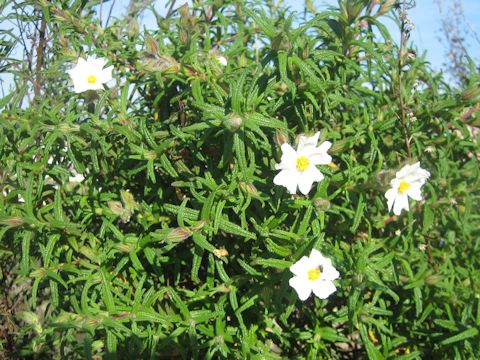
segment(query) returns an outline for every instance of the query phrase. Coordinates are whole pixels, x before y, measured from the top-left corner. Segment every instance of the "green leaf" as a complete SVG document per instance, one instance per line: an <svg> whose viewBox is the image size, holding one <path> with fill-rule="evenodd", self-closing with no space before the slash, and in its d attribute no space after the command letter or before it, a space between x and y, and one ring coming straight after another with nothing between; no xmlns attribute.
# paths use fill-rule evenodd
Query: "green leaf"
<svg viewBox="0 0 480 360"><path fill-rule="evenodd" d="M479 332L478 328L474 327L471 328L466 330L462 332L441 341L440 343L443 345L447 345L461 341L477 336Z"/></svg>

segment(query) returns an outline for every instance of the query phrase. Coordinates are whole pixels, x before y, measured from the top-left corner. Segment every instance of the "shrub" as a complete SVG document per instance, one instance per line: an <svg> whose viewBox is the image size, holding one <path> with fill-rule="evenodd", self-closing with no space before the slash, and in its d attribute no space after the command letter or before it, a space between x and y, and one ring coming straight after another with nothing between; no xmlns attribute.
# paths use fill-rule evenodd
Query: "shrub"
<svg viewBox="0 0 480 360"><path fill-rule="evenodd" d="M317 13L310 5L302 17L272 3L237 0L194 2L162 15L154 11L158 28L140 30L136 18L141 8L132 7L126 17L102 22L95 2L65 1L5 3L3 22L15 18L22 30L29 26L37 37L23 61L5 57L2 66L15 76L15 89L0 100L1 220L2 305L10 310L2 314L3 348L10 356L46 358L346 358L474 358L479 355L480 293L479 259L479 153L478 127L479 77L472 62L470 83L463 89L452 88L407 46L408 20L396 12L393 1L339 1L339 8ZM298 135L319 132L321 141L331 141L332 164L319 166L325 177L306 195L293 195L273 182L284 141L294 145ZM315 248L330 259L340 274L336 292L324 301L312 295L303 303L289 284L290 266ZM424 201L410 202L411 210L398 216L389 214L384 194L398 169L418 161L432 174L422 190ZM106 59L114 68L113 79L104 90L74 93L67 71L88 55ZM396 15L404 38L399 46L382 23L384 14ZM2 33L5 52L27 34Z"/></svg>

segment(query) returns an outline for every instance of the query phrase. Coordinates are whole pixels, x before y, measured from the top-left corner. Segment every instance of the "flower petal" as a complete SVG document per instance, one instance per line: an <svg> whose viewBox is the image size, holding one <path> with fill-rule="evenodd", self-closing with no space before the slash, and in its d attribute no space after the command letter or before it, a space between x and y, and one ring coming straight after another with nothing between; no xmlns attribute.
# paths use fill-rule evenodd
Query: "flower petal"
<svg viewBox="0 0 480 360"><path fill-rule="evenodd" d="M300 276L306 276L307 272L316 266L315 264L312 264L311 260L306 256L304 256L289 268L291 272L295 275Z"/></svg>
<svg viewBox="0 0 480 360"><path fill-rule="evenodd" d="M322 181L324 177L322 173L314 166L311 166L299 174L298 181L298 185L299 189L302 194L307 195L310 191L314 182Z"/></svg>
<svg viewBox="0 0 480 360"><path fill-rule="evenodd" d="M89 84L89 85L88 89L91 90L103 90L104 88L103 83L101 81L97 81L97 82L93 84Z"/></svg>
<svg viewBox="0 0 480 360"><path fill-rule="evenodd" d="M99 75L99 82L103 84L104 83L106 83L112 79L112 76L113 66L106 67L108 68L103 69Z"/></svg>
<svg viewBox="0 0 480 360"><path fill-rule="evenodd" d="M81 174L77 174L73 176L70 176L69 178L69 182L77 182L79 183L84 181L85 177Z"/></svg>
<svg viewBox="0 0 480 360"><path fill-rule="evenodd" d="M273 180L274 184L286 187L288 191L292 194L295 194L296 192L297 187L298 183L298 172L295 170L286 169L282 170L275 176Z"/></svg>
<svg viewBox="0 0 480 360"><path fill-rule="evenodd" d="M226 58L223 56L220 55L216 57L217 61L223 66L227 66L228 62Z"/></svg>
<svg viewBox="0 0 480 360"><path fill-rule="evenodd" d="M426 170L421 168L419 162L411 165L405 165L401 170L396 173L396 179L404 180L410 183L412 182L419 181L423 184L430 177L430 173Z"/></svg>
<svg viewBox="0 0 480 360"><path fill-rule="evenodd" d="M86 83L81 81L74 81L74 92L77 93L81 93L86 91L89 90L89 89Z"/></svg>
<svg viewBox="0 0 480 360"><path fill-rule="evenodd" d="M75 66L74 68L68 69L67 72L72 80L73 82L73 78L76 76L77 70L77 69Z"/></svg>
<svg viewBox="0 0 480 360"><path fill-rule="evenodd" d="M407 195L413 199L417 201L423 200L422 199L421 188L422 184L419 182L415 182L413 183L412 183L407 191Z"/></svg>
<svg viewBox="0 0 480 360"><path fill-rule="evenodd" d="M77 62L76 66L78 69L82 69L88 67L88 60L87 62L84 58L80 57Z"/></svg>
<svg viewBox="0 0 480 360"><path fill-rule="evenodd" d="M325 299L329 296L336 291L336 288L332 281L328 281L320 280L319 281L315 281L311 286L313 291L315 295L321 299Z"/></svg>
<svg viewBox="0 0 480 360"><path fill-rule="evenodd" d="M316 165L326 165L331 163L332 162L332 158L329 154L325 153L317 153L310 155L311 164Z"/></svg>
<svg viewBox="0 0 480 360"><path fill-rule="evenodd" d="M293 149L291 145L287 143L283 143L281 147L282 151L281 163L280 164L276 164L275 168L278 170L283 169L295 169L296 167L297 152Z"/></svg>
<svg viewBox="0 0 480 360"><path fill-rule="evenodd" d="M331 281L339 278L340 274L339 273L331 263L331 261L329 258L329 265L325 265L324 264L323 269L320 280L321 279L325 281Z"/></svg>
<svg viewBox="0 0 480 360"><path fill-rule="evenodd" d="M312 263L313 267L322 266L322 271L320 279L329 281L337 279L339 277L339 273L332 264L331 259L325 257L317 250L313 249L310 256L310 260Z"/></svg>
<svg viewBox="0 0 480 360"><path fill-rule="evenodd" d="M385 196L387 199L388 210L391 211L392 208L396 198L398 194L397 189L397 187L396 187L388 190L385 194Z"/></svg>
<svg viewBox="0 0 480 360"><path fill-rule="evenodd" d="M321 143L320 146L317 147L317 150L320 152L328 152L328 150L332 147L332 143L329 141L325 141Z"/></svg>
<svg viewBox="0 0 480 360"><path fill-rule="evenodd" d="M320 132L316 132L313 136L308 137L304 135L300 135L299 142L297 148L297 152L301 152L304 148L309 147L316 147L320 134Z"/></svg>
<svg viewBox="0 0 480 360"><path fill-rule="evenodd" d="M395 199L395 202L393 207L393 211L395 215L400 215L402 210L403 209L407 209L405 210L409 211L409 203L407 194L398 194Z"/></svg>
<svg viewBox="0 0 480 360"><path fill-rule="evenodd" d="M106 65L107 60L103 58L92 58L90 62L91 66L95 67L96 68L98 72L102 71L104 66Z"/></svg>
<svg viewBox="0 0 480 360"><path fill-rule="evenodd" d="M396 173L396 178L398 179L406 177L411 171L413 166L408 164L403 167L397 172Z"/></svg>
<svg viewBox="0 0 480 360"><path fill-rule="evenodd" d="M314 249L312 249L309 259L313 262L319 265L323 265L328 259L323 256L318 250Z"/></svg>
<svg viewBox="0 0 480 360"><path fill-rule="evenodd" d="M332 143L328 141L324 141L319 147L315 147L309 146L302 149L302 151L298 151L299 155L307 156L312 164L315 165L324 164L328 164L332 162L332 157L327 153L328 149L332 146Z"/></svg>
<svg viewBox="0 0 480 360"><path fill-rule="evenodd" d="M309 281L307 277L294 276L296 277L292 277L289 281L290 286L294 288L297 293L300 300L305 301L310 295L312 291L311 285L311 281Z"/></svg>

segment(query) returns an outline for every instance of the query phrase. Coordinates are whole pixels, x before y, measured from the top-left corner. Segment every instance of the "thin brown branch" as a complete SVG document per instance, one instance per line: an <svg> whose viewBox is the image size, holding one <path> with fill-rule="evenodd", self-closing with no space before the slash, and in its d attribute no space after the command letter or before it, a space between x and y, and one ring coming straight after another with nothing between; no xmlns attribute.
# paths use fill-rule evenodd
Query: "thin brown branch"
<svg viewBox="0 0 480 360"><path fill-rule="evenodd" d="M46 20L43 15L42 18L39 33L39 41L38 41L36 65L34 91L34 99L40 96L41 89L42 85L41 70L42 69L44 53L46 41L46 35L45 37L46 29Z"/></svg>
<svg viewBox="0 0 480 360"><path fill-rule="evenodd" d="M99 13L100 25L102 25L103 15L103 0L100 0L100 6Z"/></svg>
<svg viewBox="0 0 480 360"><path fill-rule="evenodd" d="M170 4L169 8L165 17L166 19L168 18L172 15L173 11L176 1L177 0L172 0Z"/></svg>
<svg viewBox="0 0 480 360"><path fill-rule="evenodd" d="M409 158L411 157L410 140L408 129L406 125L406 107L404 102L403 91L402 74L403 62L406 40L406 28L407 24L406 17L406 0L403 0L402 8L400 18L401 16L401 37L399 49L398 64L398 89L400 105L401 117L401 122L402 126L403 134L405 141L407 156Z"/></svg>
<svg viewBox="0 0 480 360"><path fill-rule="evenodd" d="M116 0L113 0L113 1L110 7L106 22L105 27L106 28L108 27L112 14L112 12L116 2Z"/></svg>

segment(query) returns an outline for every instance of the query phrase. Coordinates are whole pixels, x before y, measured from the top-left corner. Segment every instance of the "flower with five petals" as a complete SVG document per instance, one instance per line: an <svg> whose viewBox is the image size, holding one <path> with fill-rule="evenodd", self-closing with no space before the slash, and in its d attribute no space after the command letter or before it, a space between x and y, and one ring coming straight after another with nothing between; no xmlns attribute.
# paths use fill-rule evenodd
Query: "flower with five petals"
<svg viewBox="0 0 480 360"><path fill-rule="evenodd" d="M327 152L332 145L328 140L317 146L320 133L319 131L310 137L301 135L299 141L296 151L290 144L286 143L281 145L282 155L280 164L276 164L275 168L280 171L273 180L274 184L286 187L291 194L295 194L298 188L302 194L307 195L311 189L313 183L323 180L324 176L315 165L322 165L331 164L332 158Z"/></svg>
<svg viewBox="0 0 480 360"><path fill-rule="evenodd" d="M313 249L309 257L304 256L298 261L290 267L290 270L295 276L290 279L289 283L296 291L301 301L305 301L309 297L312 292L321 299L325 299L337 290L332 280L339 278L339 274L329 258L325 258L319 251Z"/></svg>
<svg viewBox="0 0 480 360"><path fill-rule="evenodd" d="M417 201L422 200L421 187L425 184L426 180L430 177L430 173L426 170L421 168L419 162L412 165L406 165L396 173L396 177L390 181L391 187L385 194L389 211L393 209L394 215L400 215L403 209L409 210L409 197Z"/></svg>
<svg viewBox="0 0 480 360"><path fill-rule="evenodd" d="M87 57L87 59L79 58L75 67L67 71L71 78L74 85L74 91L77 93L81 93L90 90L96 90L103 89L103 84L106 83L112 79L112 74L113 66L111 66L104 68L106 64L106 60L102 58Z"/></svg>

